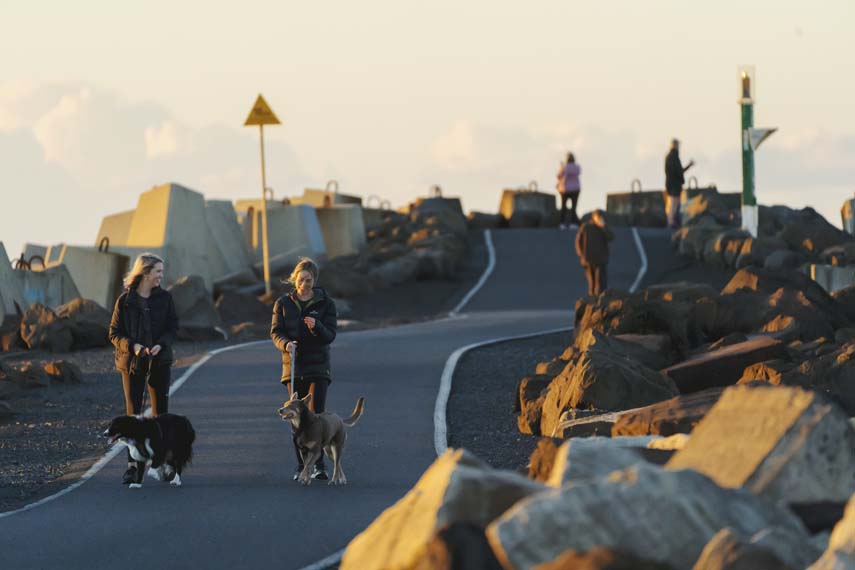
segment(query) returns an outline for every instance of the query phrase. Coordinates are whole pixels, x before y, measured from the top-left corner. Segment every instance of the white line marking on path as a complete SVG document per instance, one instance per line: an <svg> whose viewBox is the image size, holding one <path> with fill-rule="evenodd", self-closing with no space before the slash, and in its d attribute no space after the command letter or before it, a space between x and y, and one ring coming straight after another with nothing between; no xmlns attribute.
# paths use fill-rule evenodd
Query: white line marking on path
<svg viewBox="0 0 855 570"><path fill-rule="evenodd" d="M446 417L447 407L454 371L459 360L468 350L509 340L515 340L572 330L572 326L522 335L494 339L471 344L460 348L453 352L447 361L442 374L440 386L435 406L434 419L435 428L434 433L435 450L438 456L447 451L447 424ZM449 315L454 317L484 284L495 266L495 254L489 230L485 230L485 239L488 248L489 258L488 266L478 283L473 288ZM629 290L635 292L645 275L648 267L647 257L637 230L634 226L632 229L634 240L642 262L635 280ZM341 563L345 548L326 558L299 570L325 570L336 567Z"/></svg>
<svg viewBox="0 0 855 570"><path fill-rule="evenodd" d="M95 475L117 456L123 448L123 444L114 444L114 446L82 475L79 480L58 492L33 503L24 506L16 510L0 513L0 519L30 510L52 501L78 488ZM233 345L210 351L186 370L170 387L169 395L171 396L189 379L192 374L213 356L223 352L256 344L271 342L266 340L262 340ZM150 415L150 408L146 408L144 415Z"/></svg>
<svg viewBox="0 0 855 570"><path fill-rule="evenodd" d="M491 231L488 229L484 231L484 237L488 252L488 264L484 272L477 283L472 288L449 314L452 317L457 317L463 308L480 289L486 282L492 273L495 267L496 258L494 244L493 246Z"/></svg>
<svg viewBox="0 0 855 570"><path fill-rule="evenodd" d="M640 285L642 280L646 274L648 267L648 260L639 234L636 227L632 227L632 231L634 239L641 261L641 266L635 280L629 289L629 293L634 293Z"/></svg>

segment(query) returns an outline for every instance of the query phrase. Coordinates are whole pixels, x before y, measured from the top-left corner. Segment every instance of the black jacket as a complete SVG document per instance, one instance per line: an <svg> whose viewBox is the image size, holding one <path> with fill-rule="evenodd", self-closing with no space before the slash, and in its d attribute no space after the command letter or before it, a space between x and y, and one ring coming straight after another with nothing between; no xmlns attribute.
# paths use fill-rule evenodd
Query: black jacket
<svg viewBox="0 0 855 570"><path fill-rule="evenodd" d="M666 156L665 164L666 184L666 192L670 195L680 195L684 182L684 169L680 160L677 149L671 149Z"/></svg>
<svg viewBox="0 0 855 570"><path fill-rule="evenodd" d="M314 288L314 297L307 302L298 301L295 290L279 298L274 305L270 335L276 346L282 353L282 363L283 367L281 380L284 384L291 381L291 356L286 350L287 343L292 340L297 340L297 349L294 375L298 378L324 378L331 379L329 345L335 340L337 325L337 313L335 303L322 288ZM316 321L315 330L310 330L303 321L304 317L314 317Z"/></svg>
<svg viewBox="0 0 855 570"><path fill-rule="evenodd" d="M590 221L582 224L577 233L575 244L577 253L581 260L581 264L585 266L603 266L608 264L609 254L609 247L608 243L615 237L608 227L603 228Z"/></svg>
<svg viewBox="0 0 855 570"><path fill-rule="evenodd" d="M161 345L161 351L153 360L154 365L170 365L174 359L173 346L179 328L176 310L171 294L164 289L157 287L151 291L148 301L150 328L150 335L146 332L144 314L145 300L133 289L125 292L116 300L109 330L109 338L115 348L115 365L118 370L128 372L134 359L133 345L137 343L150 348L155 345ZM150 337L151 345L146 342L146 336Z"/></svg>

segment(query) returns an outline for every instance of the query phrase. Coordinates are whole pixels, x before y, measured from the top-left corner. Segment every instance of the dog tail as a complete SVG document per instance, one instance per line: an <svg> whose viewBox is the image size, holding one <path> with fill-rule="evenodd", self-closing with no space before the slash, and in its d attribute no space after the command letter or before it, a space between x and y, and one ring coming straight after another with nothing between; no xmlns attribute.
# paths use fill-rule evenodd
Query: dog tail
<svg viewBox="0 0 855 570"><path fill-rule="evenodd" d="M353 412L349 418L343 420L343 423L347 426L351 427L356 424L356 423L361 416L364 410L364 397L359 397Z"/></svg>

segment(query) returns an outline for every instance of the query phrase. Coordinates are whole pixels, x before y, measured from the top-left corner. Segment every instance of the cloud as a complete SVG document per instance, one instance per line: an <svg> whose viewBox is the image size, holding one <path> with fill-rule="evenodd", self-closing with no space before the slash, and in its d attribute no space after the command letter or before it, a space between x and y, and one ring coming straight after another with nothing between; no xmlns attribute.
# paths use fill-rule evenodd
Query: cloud
<svg viewBox="0 0 855 570"><path fill-rule="evenodd" d="M47 244L60 242L92 244L103 216L135 207L140 192L164 182L176 182L204 193L206 197L233 199L261 194L258 147L254 132L220 125L192 127L177 120L166 107L153 102L134 103L109 90L97 86L74 83L7 83L0 83L0 188L16 190L14 194L4 191L0 240L4 240L10 255L16 255L24 241ZM266 140L268 183L281 198L288 190L311 179L290 146L280 141ZM25 219L14 213L22 211L31 213Z"/></svg>

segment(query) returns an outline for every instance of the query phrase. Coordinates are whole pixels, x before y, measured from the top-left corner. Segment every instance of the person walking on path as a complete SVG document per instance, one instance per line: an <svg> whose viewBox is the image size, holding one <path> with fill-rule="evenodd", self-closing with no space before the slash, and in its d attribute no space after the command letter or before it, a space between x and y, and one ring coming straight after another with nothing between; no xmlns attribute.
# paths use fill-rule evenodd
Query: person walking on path
<svg viewBox="0 0 855 570"><path fill-rule="evenodd" d="M595 210L591 220L582 224L577 233L575 243L576 252L585 271L588 282L588 295L597 295L607 288L607 268L609 256L609 241L613 240L614 236L610 229L606 226L603 210Z"/></svg>
<svg viewBox="0 0 855 570"><path fill-rule="evenodd" d="M174 358L172 346L175 342L179 326L174 302L171 294L160 286L163 278L164 262L160 257L150 253L143 253L137 257L132 269L124 279L125 291L116 301L109 329L109 338L115 349L115 368L121 372L127 416L142 414L146 388L150 395L152 416L168 413L168 401L171 378L171 368ZM137 477L137 465L128 452L128 468L122 479L123 484L133 483Z"/></svg>
<svg viewBox="0 0 855 570"><path fill-rule="evenodd" d="M684 168L681 162L679 155L679 149L680 143L678 139L674 138L671 143L671 148L665 159L665 172L666 178L665 189L666 209L668 225L669 228L676 228L680 226L679 215L679 206L680 198L685 180L684 175L695 163L692 159Z"/></svg>
<svg viewBox="0 0 855 570"><path fill-rule="evenodd" d="M282 371L281 382L287 386L290 394L304 397L310 393L314 395L309 405L314 413L324 412L328 387L331 382L330 345L336 338L337 326L337 313L335 303L323 288L314 286L318 282L319 269L311 259L301 258L287 281L293 286L292 290L278 299L274 305L270 335L275 345L282 353ZM312 479L328 480L322 453L313 468ZM297 459L297 465L293 478L297 479L304 466L298 446L294 437L294 447ZM291 377L292 359L294 363L294 378Z"/></svg>
<svg viewBox="0 0 855 570"><path fill-rule="evenodd" d="M571 200L570 217L570 228L577 227L580 221L576 211L581 188L579 178L581 171L581 167L575 162L575 158L573 152L567 152L566 161L561 163L560 168L557 174L557 189L561 197L560 229L565 229L568 227L566 222L567 212L567 201Z"/></svg>

